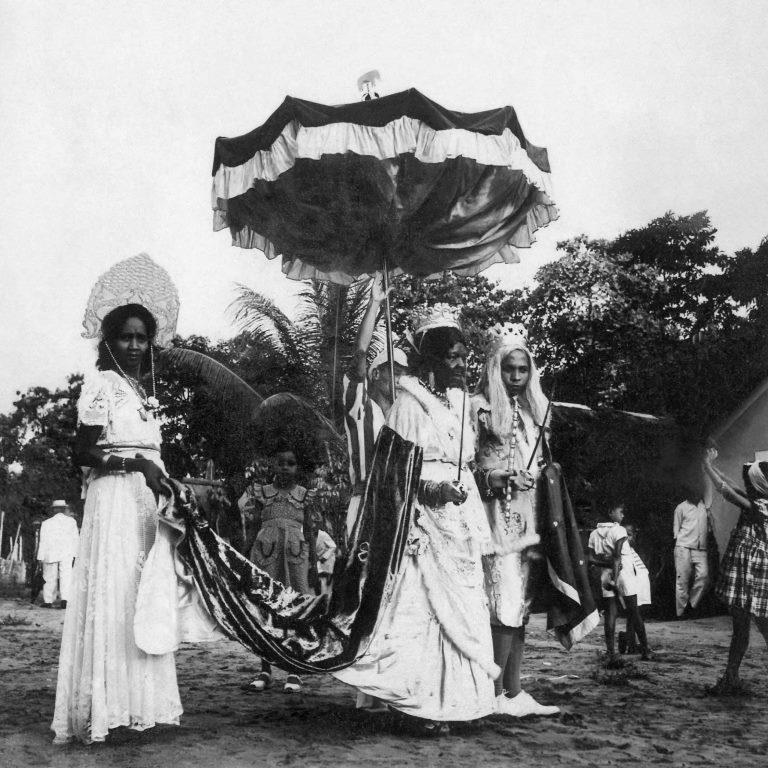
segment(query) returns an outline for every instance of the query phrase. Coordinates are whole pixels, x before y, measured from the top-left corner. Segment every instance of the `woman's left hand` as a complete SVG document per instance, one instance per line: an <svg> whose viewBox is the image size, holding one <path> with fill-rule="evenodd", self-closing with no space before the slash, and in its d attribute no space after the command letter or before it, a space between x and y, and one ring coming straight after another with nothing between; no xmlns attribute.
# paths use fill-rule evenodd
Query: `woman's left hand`
<svg viewBox="0 0 768 768"><path fill-rule="evenodd" d="M144 476L147 486L158 496L167 492L164 486L165 474L157 465L140 454L136 454L135 460L140 463L140 471Z"/></svg>

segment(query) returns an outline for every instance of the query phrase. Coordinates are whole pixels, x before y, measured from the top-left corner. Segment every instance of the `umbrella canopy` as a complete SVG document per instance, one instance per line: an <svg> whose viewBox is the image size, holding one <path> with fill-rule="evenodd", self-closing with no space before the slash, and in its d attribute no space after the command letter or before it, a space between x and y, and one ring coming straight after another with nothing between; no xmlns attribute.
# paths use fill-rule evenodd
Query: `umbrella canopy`
<svg viewBox="0 0 768 768"><path fill-rule="evenodd" d="M384 267L425 277L451 270L461 274L476 274L495 262L519 262L518 249L532 245L535 231L558 216L552 197L547 151L528 143L512 106L473 114L449 111L413 89L378 99L339 106L329 106L289 97L262 126L241 137L216 139L212 197L215 230L230 228L234 245L262 250L270 259L281 255L284 274L295 279L317 278L345 284Z"/></svg>

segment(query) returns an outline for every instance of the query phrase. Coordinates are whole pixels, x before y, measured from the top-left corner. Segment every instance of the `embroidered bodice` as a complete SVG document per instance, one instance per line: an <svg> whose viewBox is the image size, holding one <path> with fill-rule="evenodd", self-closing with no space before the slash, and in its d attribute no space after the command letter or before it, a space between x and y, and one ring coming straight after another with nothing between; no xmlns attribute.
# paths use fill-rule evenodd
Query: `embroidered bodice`
<svg viewBox="0 0 768 768"><path fill-rule="evenodd" d="M96 445L143 447L159 451L161 443L160 424L154 416L144 408L141 400L128 382L115 371L96 371L85 379L77 407L78 425L97 426L102 427L102 432Z"/></svg>

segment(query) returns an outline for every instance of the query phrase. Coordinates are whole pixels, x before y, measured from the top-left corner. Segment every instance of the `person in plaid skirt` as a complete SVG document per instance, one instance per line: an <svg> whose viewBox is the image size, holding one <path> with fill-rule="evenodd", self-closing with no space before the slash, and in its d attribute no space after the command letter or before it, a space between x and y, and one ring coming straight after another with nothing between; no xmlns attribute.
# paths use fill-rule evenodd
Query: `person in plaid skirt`
<svg viewBox="0 0 768 768"><path fill-rule="evenodd" d="M745 491L738 490L712 463L717 456L716 448L708 448L704 461L704 469L724 498L741 509L741 516L732 534L723 560L715 593L729 608L732 617L733 631L725 674L709 691L716 696L741 692L739 668L749 646L751 618L768 644L768 463L759 461L744 466Z"/></svg>

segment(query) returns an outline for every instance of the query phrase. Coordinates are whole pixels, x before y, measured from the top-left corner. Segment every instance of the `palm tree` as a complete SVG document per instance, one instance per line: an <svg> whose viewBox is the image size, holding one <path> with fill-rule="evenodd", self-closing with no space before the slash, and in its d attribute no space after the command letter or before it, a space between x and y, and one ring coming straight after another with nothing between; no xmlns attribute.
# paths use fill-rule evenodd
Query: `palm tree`
<svg viewBox="0 0 768 768"><path fill-rule="evenodd" d="M293 321L267 297L244 285L238 285L236 297L230 307L242 331L249 336L253 345L269 349L285 368L293 373L292 391L311 401L340 428L344 419L340 409L341 395L341 375L354 349L356 332L366 308L370 292L370 281L357 281L348 287L312 280L299 295L299 304Z"/></svg>

